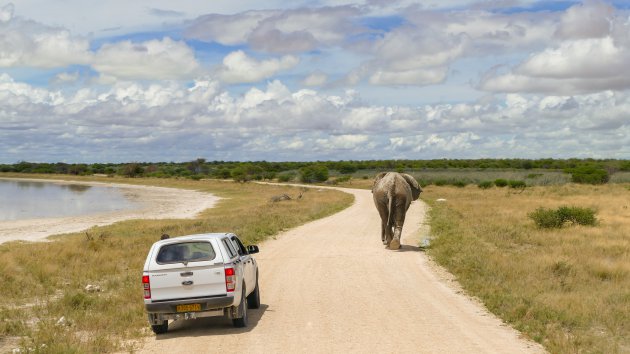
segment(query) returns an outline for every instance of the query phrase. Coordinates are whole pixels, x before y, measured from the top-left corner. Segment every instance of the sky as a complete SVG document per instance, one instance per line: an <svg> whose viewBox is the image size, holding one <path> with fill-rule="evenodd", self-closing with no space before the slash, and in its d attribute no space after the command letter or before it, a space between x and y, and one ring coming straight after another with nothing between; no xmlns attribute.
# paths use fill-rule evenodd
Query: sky
<svg viewBox="0 0 630 354"><path fill-rule="evenodd" d="M529 0L362 0L275 1L119 0L21 0L0 2L0 163L11 164L21 161L70 163L188 161L199 158L227 161L284 161L475 158L607 158L630 159L630 0L543 1Z"/></svg>

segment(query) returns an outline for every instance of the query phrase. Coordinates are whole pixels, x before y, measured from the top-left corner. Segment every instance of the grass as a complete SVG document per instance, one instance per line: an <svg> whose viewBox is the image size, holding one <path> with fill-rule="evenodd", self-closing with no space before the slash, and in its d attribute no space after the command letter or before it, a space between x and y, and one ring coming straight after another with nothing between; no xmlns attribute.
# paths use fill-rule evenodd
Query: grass
<svg viewBox="0 0 630 354"><path fill-rule="evenodd" d="M135 339L148 334L148 324L144 312L140 279L144 260L150 246L165 232L173 236L196 233L229 231L238 234L246 244L257 243L281 231L336 212L350 205L353 200L352 195L328 190L307 190L301 199L274 203L268 202L272 196L285 193L295 197L300 193L300 188L201 180L98 178L91 177L72 180L142 184L191 189L214 193L222 198L215 208L207 210L194 220L130 220L103 227L94 227L88 231L93 237L89 240L83 232L53 238L54 242L27 243L23 242L11 242L0 245L0 288L2 292L0 299L0 342L7 337L21 337L20 348L33 351L68 353L131 351ZM87 283L101 286L102 292L85 292ZM68 176L50 176L56 179L66 179ZM56 324L62 316L66 324Z"/></svg>
<svg viewBox="0 0 630 354"><path fill-rule="evenodd" d="M480 298L491 311L533 339L541 343L552 353L630 353L630 222L630 186L615 184L596 186L566 184L561 186L531 187L518 194L496 188L483 190L473 185L465 188L428 186L422 198L431 203L430 222L434 239L426 252L455 275L469 294ZM565 205L572 205L597 210L597 226L568 226L564 228L547 230L537 228L527 214L541 207L555 209ZM431 202L442 197L447 202Z"/></svg>

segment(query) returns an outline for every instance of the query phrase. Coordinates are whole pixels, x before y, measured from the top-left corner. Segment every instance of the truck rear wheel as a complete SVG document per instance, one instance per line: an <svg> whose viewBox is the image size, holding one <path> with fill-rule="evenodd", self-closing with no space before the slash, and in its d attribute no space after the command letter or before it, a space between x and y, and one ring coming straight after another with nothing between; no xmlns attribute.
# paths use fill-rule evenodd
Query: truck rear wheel
<svg viewBox="0 0 630 354"><path fill-rule="evenodd" d="M233 323L234 327L240 328L248 326L247 325L247 307L246 290L244 285L243 287L243 294L242 292L241 300L238 307L241 317L239 318L233 318Z"/></svg>
<svg viewBox="0 0 630 354"><path fill-rule="evenodd" d="M254 291L247 297L248 308L257 309L260 307L260 296L258 280L258 275L257 273L256 283Z"/></svg>
<svg viewBox="0 0 630 354"><path fill-rule="evenodd" d="M154 333L160 335L158 334L163 334L167 332L168 330L168 321L164 321L161 325L151 325L151 327Z"/></svg>

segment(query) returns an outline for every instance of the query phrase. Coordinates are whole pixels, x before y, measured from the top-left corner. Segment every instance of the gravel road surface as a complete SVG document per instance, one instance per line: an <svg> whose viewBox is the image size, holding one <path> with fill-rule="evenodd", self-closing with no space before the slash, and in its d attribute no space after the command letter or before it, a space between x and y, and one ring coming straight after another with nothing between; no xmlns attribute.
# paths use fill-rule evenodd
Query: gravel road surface
<svg viewBox="0 0 630 354"><path fill-rule="evenodd" d="M520 334L486 311L481 305L458 290L458 286L417 247L421 239L427 236L427 229L421 225L425 216L426 204L421 201L414 202L408 212L400 251L386 250L380 240L380 220L369 191L344 189L355 196L355 203L349 208L332 216L295 228L261 244L258 259L260 268L261 308L249 312L250 327L243 329L233 328L230 321L224 318L210 318L172 323L167 334L147 338L140 353L451 353L544 353L542 346L522 338Z"/></svg>

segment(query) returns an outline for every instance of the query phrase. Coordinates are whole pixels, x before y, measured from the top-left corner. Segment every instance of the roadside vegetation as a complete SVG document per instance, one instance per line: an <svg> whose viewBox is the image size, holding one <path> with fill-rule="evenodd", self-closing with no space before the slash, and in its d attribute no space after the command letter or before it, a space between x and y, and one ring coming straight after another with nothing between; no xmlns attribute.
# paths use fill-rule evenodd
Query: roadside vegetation
<svg viewBox="0 0 630 354"><path fill-rule="evenodd" d="M431 205L430 222L433 239L426 251L440 264L453 273L469 295L477 297L495 314L545 347L550 353L625 353L630 351L630 228L630 184L585 185L566 184L541 187L528 187L519 193L499 187L480 188L471 185L465 188L429 186L421 197Z"/></svg>
<svg viewBox="0 0 630 354"><path fill-rule="evenodd" d="M236 232L247 245L257 243L284 230L334 213L350 205L353 200L352 195L330 190L301 189L294 187L216 181L212 180L197 181L186 179L75 178L73 180L142 184L198 190L212 193L222 198L215 208L203 212L198 218L189 220L130 220L103 227L94 227L85 232L53 237L53 242L28 243L24 242L11 242L0 245L0 290L0 344L12 337L23 352L84 353L123 351L132 351L135 340L149 333L142 300L141 274L144 261L150 245L164 233L174 236L206 232ZM269 199L282 193L291 196L292 200L273 203ZM20 177L43 177L40 175L20 175ZM48 177L58 179L64 176L55 175Z"/></svg>
<svg viewBox="0 0 630 354"><path fill-rule="evenodd" d="M424 185L452 185L462 187L468 185L500 179L519 181L528 185L546 185L563 184L571 181L577 183L596 184L630 182L630 161L609 159L539 159L535 160L521 159L429 160L388 160L354 161L280 162L257 161L251 162L208 161L202 157L188 162L133 162L120 164L102 163L89 164L37 163L23 161L13 164L0 164L0 172L15 173L64 174L80 176L92 175L138 177L208 179L232 179L241 182L255 180L271 180L305 182L317 182L334 181L341 177L354 179L369 178L382 171L398 171L412 174Z"/></svg>

